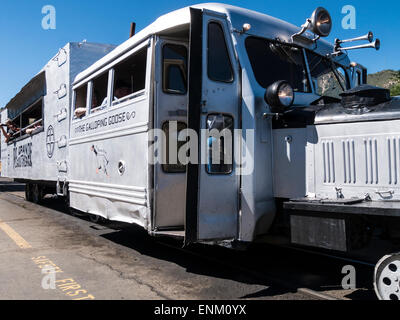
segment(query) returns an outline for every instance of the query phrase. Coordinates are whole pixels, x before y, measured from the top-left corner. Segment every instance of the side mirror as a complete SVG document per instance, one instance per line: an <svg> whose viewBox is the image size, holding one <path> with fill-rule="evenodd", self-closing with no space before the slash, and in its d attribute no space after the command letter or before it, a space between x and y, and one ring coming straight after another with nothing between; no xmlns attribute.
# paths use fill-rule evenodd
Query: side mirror
<svg viewBox="0 0 400 320"><path fill-rule="evenodd" d="M285 80L281 80L274 83L267 88L264 98L267 103L270 107L272 112L280 113L284 111L288 108L292 106L294 102L294 91L291 85Z"/></svg>

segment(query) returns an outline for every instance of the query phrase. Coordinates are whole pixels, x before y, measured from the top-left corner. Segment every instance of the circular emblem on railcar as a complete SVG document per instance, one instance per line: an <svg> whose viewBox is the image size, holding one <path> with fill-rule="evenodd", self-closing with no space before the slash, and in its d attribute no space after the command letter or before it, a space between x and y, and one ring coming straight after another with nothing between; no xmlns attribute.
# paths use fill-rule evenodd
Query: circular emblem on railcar
<svg viewBox="0 0 400 320"><path fill-rule="evenodd" d="M47 154L49 158L52 158L54 153L55 145L55 137L54 128L50 125L47 130L46 141Z"/></svg>

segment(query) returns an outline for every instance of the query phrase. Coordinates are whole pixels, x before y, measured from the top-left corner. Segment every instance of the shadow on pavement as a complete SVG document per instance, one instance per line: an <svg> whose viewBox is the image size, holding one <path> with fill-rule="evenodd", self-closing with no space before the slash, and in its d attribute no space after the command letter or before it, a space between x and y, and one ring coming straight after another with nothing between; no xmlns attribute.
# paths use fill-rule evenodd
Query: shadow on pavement
<svg viewBox="0 0 400 320"><path fill-rule="evenodd" d="M347 262L339 261L321 256L270 246L262 246L246 251L236 251L220 247L207 245L192 245L181 251L183 243L179 240L167 238L156 238L149 236L147 232L139 226L116 222L107 221L103 223L93 223L92 229L106 232L97 235L123 247L134 250L146 256L174 263L184 268L190 273L222 279L226 279L248 284L266 286L266 289L259 289L252 293L242 295L239 299L271 297L296 292L298 288L307 288L320 292L328 293L340 289L340 285L343 278L342 268ZM357 265L357 290L344 297L354 300L377 300L372 287L372 269ZM63 201L58 201L54 198L46 198L41 205L57 211L68 213L68 209ZM4 182L0 180L0 191L23 190L24 185L10 182ZM247 272L243 272L228 265L239 266L243 269L250 269L267 276L259 277ZM297 287L281 285L282 279L287 283L296 283ZM78 216L77 219L90 221L88 216ZM213 263L213 260L223 262L223 264ZM206 292L201 293L206 297ZM274 281L275 277L279 281Z"/></svg>

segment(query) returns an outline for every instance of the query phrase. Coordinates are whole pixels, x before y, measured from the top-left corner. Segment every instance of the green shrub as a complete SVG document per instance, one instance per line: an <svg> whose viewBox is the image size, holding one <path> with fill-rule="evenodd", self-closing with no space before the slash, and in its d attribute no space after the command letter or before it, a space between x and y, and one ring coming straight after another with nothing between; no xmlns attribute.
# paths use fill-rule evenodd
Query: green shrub
<svg viewBox="0 0 400 320"><path fill-rule="evenodd" d="M391 90L391 96L400 96L400 84L398 84L394 86Z"/></svg>
<svg viewBox="0 0 400 320"><path fill-rule="evenodd" d="M400 95L400 71L398 71L393 79L398 81L398 83L394 85L391 89L391 96L396 96Z"/></svg>

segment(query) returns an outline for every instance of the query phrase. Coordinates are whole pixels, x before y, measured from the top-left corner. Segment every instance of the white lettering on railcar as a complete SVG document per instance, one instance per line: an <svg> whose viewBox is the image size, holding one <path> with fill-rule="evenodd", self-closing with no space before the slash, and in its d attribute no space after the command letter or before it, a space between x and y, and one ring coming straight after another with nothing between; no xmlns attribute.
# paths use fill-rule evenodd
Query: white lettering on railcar
<svg viewBox="0 0 400 320"><path fill-rule="evenodd" d="M16 147L15 146L13 150L14 168L28 167L32 167L32 143L29 143Z"/></svg>

